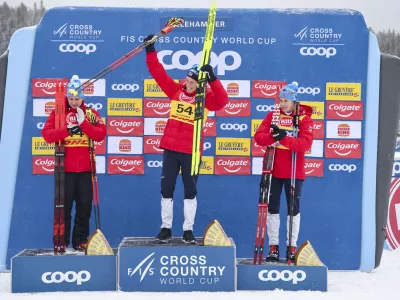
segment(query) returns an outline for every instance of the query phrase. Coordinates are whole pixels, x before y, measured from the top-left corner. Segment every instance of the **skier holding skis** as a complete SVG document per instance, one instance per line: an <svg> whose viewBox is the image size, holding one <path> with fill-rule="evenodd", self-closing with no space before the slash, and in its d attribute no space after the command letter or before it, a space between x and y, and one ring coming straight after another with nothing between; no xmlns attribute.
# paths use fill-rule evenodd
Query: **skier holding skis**
<svg viewBox="0 0 400 300"><path fill-rule="evenodd" d="M298 84L294 82L287 85L282 88L279 95L280 101L280 109L279 126L271 124L273 112L268 113L260 126L254 136L256 143L261 146L270 146L277 142L270 186L270 195L268 207L267 226L267 230L270 248L269 254L266 258L266 262L279 262L279 256L280 198L283 185L285 189L288 210L287 223L287 243L286 260L293 262L297 245L297 241L300 227L300 201L302 184L305 179L305 152L311 148L313 140L313 122L311 118L313 111L311 107L305 105L301 105L297 101ZM292 151L297 152L294 197L291 245L289 245L290 203L292 160ZM298 136L293 138L293 122L296 105L300 105L299 110L298 123Z"/></svg>
<svg viewBox="0 0 400 300"><path fill-rule="evenodd" d="M76 203L76 210L72 235L72 245L75 250L83 252L86 248L87 241L89 234L89 223L92 207L92 194L91 169L90 152L89 148L91 144L90 140L100 142L106 137L106 128L98 112L92 108L88 108L84 103L84 96L82 91L75 90L81 85L78 75L74 75L68 84L67 89L65 120L65 126L58 129L55 128L55 110L51 113L42 130L42 135L47 143L55 143L64 139L65 151L65 180L64 184L65 190L65 201L64 205L65 219L65 246L69 246L70 240L71 214L74 199Z"/></svg>
<svg viewBox="0 0 400 300"><path fill-rule="evenodd" d="M196 187L197 181L197 176L191 176L191 168L193 137L194 128L193 123L196 90L199 71L207 73L207 79L210 86L206 91L205 107L210 111L216 111L224 108L228 101L228 95L220 81L214 74L213 69L210 65L205 65L200 69L198 65L194 65L189 71L184 84L176 83L167 73L157 57L153 42L146 47L146 61L149 72L163 91L171 101L171 112L160 143L160 148L164 149L163 158L163 165L161 179L161 213L162 221L161 230L155 239L155 243L168 243L172 237L171 231L173 218L173 195L178 174L181 170L184 187L184 205L183 242L195 244L196 240L193 234L193 228L197 206L197 191ZM143 41L148 41L152 39L154 35L150 34Z"/></svg>

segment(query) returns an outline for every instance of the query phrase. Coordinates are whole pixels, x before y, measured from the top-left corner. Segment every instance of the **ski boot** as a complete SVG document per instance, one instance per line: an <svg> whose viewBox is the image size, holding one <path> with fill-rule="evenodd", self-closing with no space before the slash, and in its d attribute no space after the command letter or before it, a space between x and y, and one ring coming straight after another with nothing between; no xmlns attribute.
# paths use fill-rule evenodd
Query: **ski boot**
<svg viewBox="0 0 400 300"><path fill-rule="evenodd" d="M186 244L196 244L197 242L191 230L186 230L188 231L184 231L184 233L182 241Z"/></svg>
<svg viewBox="0 0 400 300"><path fill-rule="evenodd" d="M157 236L154 241L159 244L164 244L169 243L172 237L171 229L167 228L162 228L160 232Z"/></svg>
<svg viewBox="0 0 400 300"><path fill-rule="evenodd" d="M266 262L279 262L279 246L277 245L270 245L270 249L269 253L266 258Z"/></svg>
<svg viewBox="0 0 400 300"><path fill-rule="evenodd" d="M286 257L286 262L290 264L294 264L295 260L295 258L296 248L293 246L287 246Z"/></svg>

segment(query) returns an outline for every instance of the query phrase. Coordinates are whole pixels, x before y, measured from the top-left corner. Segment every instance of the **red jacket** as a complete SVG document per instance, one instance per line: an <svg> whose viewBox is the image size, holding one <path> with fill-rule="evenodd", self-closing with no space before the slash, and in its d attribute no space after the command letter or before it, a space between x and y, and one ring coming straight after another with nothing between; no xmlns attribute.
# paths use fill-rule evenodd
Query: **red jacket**
<svg viewBox="0 0 400 300"><path fill-rule="evenodd" d="M305 179L305 152L311 148L313 140L313 122L311 118L313 111L311 107L304 105L300 105L300 112L298 138L293 138L292 133L293 113L288 116L281 109L280 116L280 121L279 128L284 129L288 132L287 136L281 140L276 148L272 176L279 178L291 178L292 156L292 151L297 151L296 172L296 179ZM261 124L254 136L256 143L261 146L268 146L276 142L273 137L270 128L273 112L272 110L266 117Z"/></svg>
<svg viewBox="0 0 400 300"><path fill-rule="evenodd" d="M65 126L59 129L55 129L55 110L51 113L42 130L42 135L45 141L50 144L64 139L65 151L65 172L84 172L91 171L90 162L89 139L99 142L105 138L106 134L106 128L97 110L91 109L95 117L93 121L94 125L90 122L86 113L86 107L84 103L81 105L81 109L85 112L86 118L80 126L83 133L82 138L79 134L71 137L66 126L78 124L76 118L76 109L72 109L67 103L67 110L65 114Z"/></svg>
<svg viewBox="0 0 400 300"><path fill-rule="evenodd" d="M164 68L158 59L156 52L151 52L146 55L146 62L150 73L154 79L169 99L174 100L181 101L192 104L195 104L195 96L196 92L188 93L185 88L185 85L177 83L167 74ZM162 138L160 142L160 148L172 150L178 152L190 154L192 153L193 134L194 129L193 125L169 118ZM228 96L219 79L216 80L210 83L211 90L207 87L205 103L205 107L210 111L216 111L224 108L228 101Z"/></svg>

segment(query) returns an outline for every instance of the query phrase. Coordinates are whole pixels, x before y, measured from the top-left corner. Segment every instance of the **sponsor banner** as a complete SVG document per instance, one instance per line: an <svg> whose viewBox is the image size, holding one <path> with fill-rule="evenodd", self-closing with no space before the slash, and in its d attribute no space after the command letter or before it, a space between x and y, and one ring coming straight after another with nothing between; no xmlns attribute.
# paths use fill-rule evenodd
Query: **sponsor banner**
<svg viewBox="0 0 400 300"><path fill-rule="evenodd" d="M285 85L287 84L287 82L281 81L256 80L252 80L252 97L255 98L271 98L275 99L278 95L279 90Z"/></svg>
<svg viewBox="0 0 400 300"><path fill-rule="evenodd" d="M392 177L400 177L400 161L395 160L393 164L392 171Z"/></svg>
<svg viewBox="0 0 400 300"><path fill-rule="evenodd" d="M109 136L108 138L107 145L108 151L106 151L110 154L141 154L143 153L142 148L143 150L143 137L137 137L117 136Z"/></svg>
<svg viewBox="0 0 400 300"><path fill-rule="evenodd" d="M140 88L139 84L133 83L112 83L111 86L111 90L117 93L124 93L128 95L129 95L136 92L140 90Z"/></svg>
<svg viewBox="0 0 400 300"><path fill-rule="evenodd" d="M41 137L32 137L32 155L54 155L55 147L54 142L53 144L49 144Z"/></svg>
<svg viewBox="0 0 400 300"><path fill-rule="evenodd" d="M326 122L327 130L326 137L329 138L340 139L344 138L345 139L360 139L361 137L361 130L362 126L361 121L328 121Z"/></svg>
<svg viewBox="0 0 400 300"><path fill-rule="evenodd" d="M99 174L105 174L106 172L106 160L105 156L97 156L96 154L95 158L96 166L96 173Z"/></svg>
<svg viewBox="0 0 400 300"><path fill-rule="evenodd" d="M362 156L362 145L360 140L326 140L325 145L325 157L328 158L361 158Z"/></svg>
<svg viewBox="0 0 400 300"><path fill-rule="evenodd" d="M162 135L164 134L164 130L167 124L168 119L166 118L145 118L144 121L144 135Z"/></svg>
<svg viewBox="0 0 400 300"><path fill-rule="evenodd" d="M218 175L250 175L250 157L218 157L218 155L215 159L215 174Z"/></svg>
<svg viewBox="0 0 400 300"><path fill-rule="evenodd" d="M168 117L170 113L171 105L171 101L168 99L144 99L144 116L147 117Z"/></svg>
<svg viewBox="0 0 400 300"><path fill-rule="evenodd" d="M144 97L161 97L165 98L167 97L166 95L161 89L154 79L145 79L144 82ZM179 80L174 80L174 82L179 83Z"/></svg>
<svg viewBox="0 0 400 300"><path fill-rule="evenodd" d="M249 100L230 99L227 105L222 109L216 112L216 116L219 117L250 117L251 113L251 107L250 100Z"/></svg>
<svg viewBox="0 0 400 300"><path fill-rule="evenodd" d="M36 175L53 174L54 172L54 163L55 159L54 156L32 156L32 173Z"/></svg>
<svg viewBox="0 0 400 300"><path fill-rule="evenodd" d="M217 121L217 134L218 136L227 137L246 137L250 136L250 119L246 118L246 119L239 118L241 119L230 118L232 119L224 118L218 118Z"/></svg>
<svg viewBox="0 0 400 300"><path fill-rule="evenodd" d="M315 120L314 122L313 120L314 126L314 139L324 139L325 135L325 122L323 121L319 121Z"/></svg>
<svg viewBox="0 0 400 300"><path fill-rule="evenodd" d="M33 116L36 117L48 117L55 108L55 99L33 99L32 104L33 102Z"/></svg>
<svg viewBox="0 0 400 300"><path fill-rule="evenodd" d="M142 116L143 112L142 103L142 99L140 98L108 98L107 105L107 112L109 116Z"/></svg>
<svg viewBox="0 0 400 300"><path fill-rule="evenodd" d="M252 146L251 150L252 156L264 156L264 154L266 150L267 147L265 146L261 146L257 144L254 138L252 138Z"/></svg>
<svg viewBox="0 0 400 300"><path fill-rule="evenodd" d="M215 138L211 137L205 137L204 139L203 148L203 152L202 154L207 156L211 156L215 154L215 145L216 141Z"/></svg>
<svg viewBox="0 0 400 300"><path fill-rule="evenodd" d="M212 156L202 156L201 161L200 170L200 174L206 175L210 175L214 174L214 157Z"/></svg>
<svg viewBox="0 0 400 300"><path fill-rule="evenodd" d="M324 160L322 159L306 159L305 162L305 173L307 177L323 177L324 175Z"/></svg>
<svg viewBox="0 0 400 300"><path fill-rule="evenodd" d="M159 148L160 146L161 136L144 136L144 154L162 154L164 150Z"/></svg>
<svg viewBox="0 0 400 300"><path fill-rule="evenodd" d="M261 175L262 173L263 157L253 157L252 160L252 175Z"/></svg>
<svg viewBox="0 0 400 300"><path fill-rule="evenodd" d="M229 98L249 98L250 96L250 81L248 80L221 80L221 82L227 92Z"/></svg>
<svg viewBox="0 0 400 300"><path fill-rule="evenodd" d="M263 121L262 119L252 119L251 122L251 137L255 137L254 136L257 131L259 127Z"/></svg>
<svg viewBox="0 0 400 300"><path fill-rule="evenodd" d="M144 175L144 166L145 164L143 156L110 156L109 154L107 166L108 174L122 174L133 175L131 174L140 175Z"/></svg>
<svg viewBox="0 0 400 300"><path fill-rule="evenodd" d="M313 140L312 148L305 152L305 156L308 157L323 157L324 147L324 141L322 140Z"/></svg>
<svg viewBox="0 0 400 300"><path fill-rule="evenodd" d="M339 174L337 175L343 176L346 174L352 174L356 172L361 172L361 170L362 166L360 162L353 160L344 160L346 161L341 160L325 159L326 172L333 172Z"/></svg>
<svg viewBox="0 0 400 300"><path fill-rule="evenodd" d="M100 154L106 154L106 137L103 141L99 142L94 141L95 153L95 154L99 155L98 154L102 155Z"/></svg>
<svg viewBox="0 0 400 300"><path fill-rule="evenodd" d="M333 101L327 103L327 119L351 120L363 120L363 103L361 102L341 102Z"/></svg>
<svg viewBox="0 0 400 300"><path fill-rule="evenodd" d="M250 156L250 151L251 143L250 138L216 138L216 155L239 156Z"/></svg>
<svg viewBox="0 0 400 300"><path fill-rule="evenodd" d="M361 101L361 83L345 83L331 82L327 82L326 85L326 100L334 100L339 101L343 100L354 101Z"/></svg>
<svg viewBox="0 0 400 300"><path fill-rule="evenodd" d="M163 166L163 156L161 155L147 155L145 161L145 174L149 174L154 170L158 172L158 174L161 174L161 170Z"/></svg>
<svg viewBox="0 0 400 300"><path fill-rule="evenodd" d="M215 137L217 134L217 125L216 118L212 118L208 117L206 121L203 125L203 133L205 137Z"/></svg>
<svg viewBox="0 0 400 300"><path fill-rule="evenodd" d="M107 120L107 135L132 136L143 136L144 130L144 122L143 118L133 118L109 117Z"/></svg>
<svg viewBox="0 0 400 300"><path fill-rule="evenodd" d="M265 119L268 113L273 111L274 109L274 105L275 101L271 99L252 99L251 102L251 117L257 119Z"/></svg>
<svg viewBox="0 0 400 300"><path fill-rule="evenodd" d="M314 120L323 120L325 115L324 111L325 102L307 101L300 101L300 104L307 105L311 107L312 107L313 111L312 118Z"/></svg>
<svg viewBox="0 0 400 300"><path fill-rule="evenodd" d="M308 98L310 97L319 95L321 92L321 88L316 86L300 86L297 93L298 95L298 99L301 98Z"/></svg>
<svg viewBox="0 0 400 300"><path fill-rule="evenodd" d="M106 80L104 79L99 79L92 84L88 83L87 85L89 85L86 89L85 87L86 85L85 85L81 88L84 88L83 92L84 96L99 96L103 97L105 96L106 84ZM90 79L80 79L81 85Z"/></svg>
<svg viewBox="0 0 400 300"><path fill-rule="evenodd" d="M60 84L66 85L69 81L69 79L65 78L33 78L32 81L32 97L55 97L57 84L62 83Z"/></svg>

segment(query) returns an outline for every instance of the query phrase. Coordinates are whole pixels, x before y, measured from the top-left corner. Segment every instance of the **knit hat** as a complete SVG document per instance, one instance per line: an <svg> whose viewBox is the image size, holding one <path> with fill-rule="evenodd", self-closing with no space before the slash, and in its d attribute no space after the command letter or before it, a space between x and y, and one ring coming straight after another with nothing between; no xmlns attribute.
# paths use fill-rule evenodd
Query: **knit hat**
<svg viewBox="0 0 400 300"><path fill-rule="evenodd" d="M298 87L298 83L294 81L290 84L285 85L281 90L279 96L279 98L283 98L292 101L297 101L297 95Z"/></svg>
<svg viewBox="0 0 400 300"><path fill-rule="evenodd" d="M193 65L192 67L188 72L187 76L191 78L196 81L198 81L198 76L200 68L201 67L197 64Z"/></svg>
<svg viewBox="0 0 400 300"><path fill-rule="evenodd" d="M73 75L70 81L67 86L67 97L78 97L82 99L84 98L83 90L81 89L78 90L78 87L82 86L78 75Z"/></svg>

